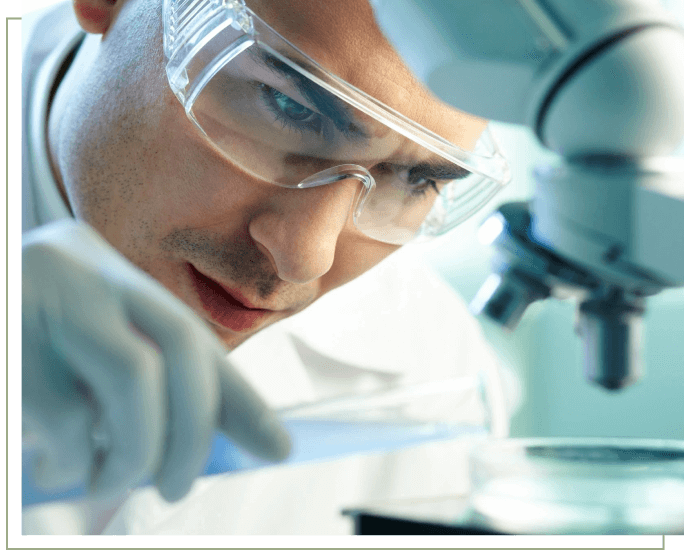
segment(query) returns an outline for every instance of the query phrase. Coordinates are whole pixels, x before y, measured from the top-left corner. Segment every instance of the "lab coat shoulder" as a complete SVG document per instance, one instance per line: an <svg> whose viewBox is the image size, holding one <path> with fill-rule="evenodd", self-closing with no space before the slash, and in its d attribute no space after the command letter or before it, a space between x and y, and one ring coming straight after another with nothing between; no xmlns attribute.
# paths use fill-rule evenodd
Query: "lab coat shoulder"
<svg viewBox="0 0 684 556"><path fill-rule="evenodd" d="M49 164L46 140L47 111L51 89L62 62L76 43L83 36L70 3L64 3L24 15L22 21L22 228L24 232L53 220L71 216L61 198Z"/></svg>
<svg viewBox="0 0 684 556"><path fill-rule="evenodd" d="M352 282L329 293L306 311L294 317L286 324L291 334L309 346L317 348L329 356L352 364L395 372L407 373L420 368L427 379L433 367L439 374L444 366L452 365L452 372L459 372L457 368L462 362L462 357L479 329L459 295L419 258L397 253ZM326 327L315 327L316 322L331 324Z"/></svg>

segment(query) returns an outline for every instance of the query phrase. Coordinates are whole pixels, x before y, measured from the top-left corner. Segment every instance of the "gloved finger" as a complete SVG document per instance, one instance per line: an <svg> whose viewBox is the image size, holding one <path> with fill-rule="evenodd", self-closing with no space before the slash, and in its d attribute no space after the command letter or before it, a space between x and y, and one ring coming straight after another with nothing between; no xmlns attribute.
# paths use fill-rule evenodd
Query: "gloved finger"
<svg viewBox="0 0 684 556"><path fill-rule="evenodd" d="M91 473L92 447L90 433L93 417L91 409L84 403L77 400L67 398L54 391L44 391L41 396L34 389L24 400L22 411L22 419L24 427L33 433L36 442L30 453L33 458L33 481L36 487L44 490L63 489L89 482Z"/></svg>
<svg viewBox="0 0 684 556"><path fill-rule="evenodd" d="M159 292L157 287L147 289L147 285L139 284L137 289L128 289L124 295L124 303L131 322L154 341L161 349L166 372L169 405L166 441L161 463L155 478L155 483L161 495L168 501L175 501L187 494L194 480L203 470L209 453L218 411L219 387L214 366L215 354L218 344L211 334L191 311L167 291Z"/></svg>
<svg viewBox="0 0 684 556"><path fill-rule="evenodd" d="M257 456L272 461L281 461L289 455L291 448L291 441L288 433L275 414L229 362L224 354L217 358L217 368L221 389L221 404L219 418L219 428L237 444Z"/></svg>
<svg viewBox="0 0 684 556"><path fill-rule="evenodd" d="M115 309L106 313L106 326L94 326L84 330L77 317L66 319L51 332L56 345L72 368L75 375L84 381L92 391L101 412L101 418L109 440L104 460L95 465L90 488L95 495L108 498L138 484L153 472L162 452L164 428L167 409L165 391L166 387L160 359L155 350L133 334Z"/></svg>
<svg viewBox="0 0 684 556"><path fill-rule="evenodd" d="M94 408L79 395L79 389L68 367L58 356L43 335L40 315L36 315L36 326L30 326L22 319L22 423L24 430L30 433L35 441L30 451L34 464L33 480L38 488L49 489L63 488L76 484L88 483L91 472L92 448L90 429L94 420Z"/></svg>

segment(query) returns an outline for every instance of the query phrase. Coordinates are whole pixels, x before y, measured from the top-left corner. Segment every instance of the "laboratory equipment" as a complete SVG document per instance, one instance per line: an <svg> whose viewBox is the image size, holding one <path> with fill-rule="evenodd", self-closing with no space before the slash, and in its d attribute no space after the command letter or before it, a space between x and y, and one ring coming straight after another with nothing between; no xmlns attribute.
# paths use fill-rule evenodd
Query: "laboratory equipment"
<svg viewBox="0 0 684 556"><path fill-rule="evenodd" d="M353 394L338 396L323 396L276 410L277 415L290 435L292 445L290 455L282 462L290 465L340 458L365 453L398 451L419 444L468 438L480 439L501 428L501 421L507 417L490 403L487 380L484 373L480 376L462 376L422 382L404 382ZM58 488L50 489L41 488L34 480L35 464L39 462L40 451L29 435L24 438L22 465L22 503L24 508L37 504L61 501L77 500L89 496L86 485L78 482ZM251 455L248 451L237 446L225 435L216 432L202 475L243 472L271 465L275 462ZM141 481L141 486L152 484L148 481Z"/></svg>
<svg viewBox="0 0 684 556"><path fill-rule="evenodd" d="M594 438L536 438L496 440L476 444L471 452L471 491L469 496L446 496L415 500L386 501L346 510L346 514L355 520L358 534L683 534L684 529L684 442L673 440Z"/></svg>
<svg viewBox="0 0 684 556"><path fill-rule="evenodd" d="M556 167L538 167L535 173L536 191L531 202L505 205L483 225L482 234L499 249L492 273L473 300L472 308L513 329L530 303L551 296L577 296L579 304L577 329L584 343L586 379L609 390L618 390L639 379L640 324L648 296L684 283L684 161L672 155L684 138L684 29L658 3L646 0L519 0L507 3L496 0L453 2L445 0L372 0L376 17L384 32L418 77L442 100L477 116L528 126L543 144L563 157Z"/></svg>
<svg viewBox="0 0 684 556"><path fill-rule="evenodd" d="M471 455L471 521L485 527L510 533L537 534L564 534L581 532L587 534L682 534L684 528L684 441L608 438L545 438L541 439L512 439L481 444Z"/></svg>

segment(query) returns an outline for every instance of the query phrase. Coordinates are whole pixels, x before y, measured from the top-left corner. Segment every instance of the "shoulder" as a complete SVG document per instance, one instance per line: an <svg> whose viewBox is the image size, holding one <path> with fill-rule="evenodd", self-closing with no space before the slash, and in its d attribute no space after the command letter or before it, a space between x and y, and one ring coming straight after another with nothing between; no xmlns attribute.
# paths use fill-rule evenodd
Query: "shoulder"
<svg viewBox="0 0 684 556"><path fill-rule="evenodd" d="M406 375L420 371L425 380L451 374L458 368L457 374L469 374L476 360L491 354L478 322L470 313L462 297L450 286L420 257L398 252L355 280L325 295L304 311L280 323L280 331L289 337L298 350L323 356L329 364L336 362L344 366L395 374Z"/></svg>

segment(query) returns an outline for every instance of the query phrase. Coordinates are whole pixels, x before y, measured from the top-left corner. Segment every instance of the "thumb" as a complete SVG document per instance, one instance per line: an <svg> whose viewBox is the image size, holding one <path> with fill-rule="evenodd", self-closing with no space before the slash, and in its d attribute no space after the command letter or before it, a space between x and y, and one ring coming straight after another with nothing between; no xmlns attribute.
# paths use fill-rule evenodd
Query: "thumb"
<svg viewBox="0 0 684 556"><path fill-rule="evenodd" d="M290 453L291 441L287 431L274 412L244 379L222 354L217 363L221 394L218 428L238 445L256 456L272 461L283 461Z"/></svg>

